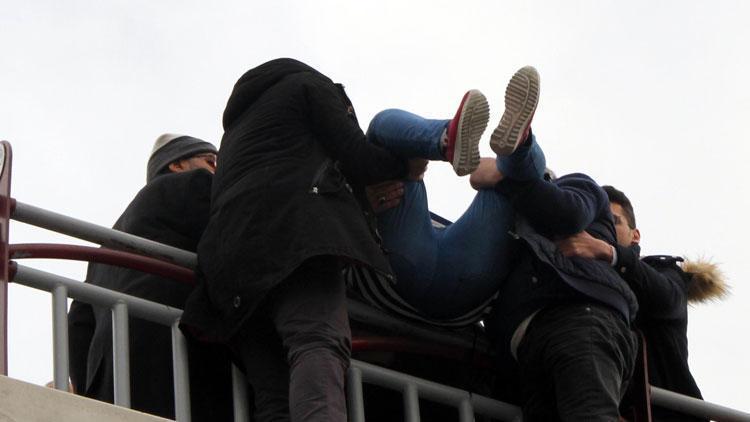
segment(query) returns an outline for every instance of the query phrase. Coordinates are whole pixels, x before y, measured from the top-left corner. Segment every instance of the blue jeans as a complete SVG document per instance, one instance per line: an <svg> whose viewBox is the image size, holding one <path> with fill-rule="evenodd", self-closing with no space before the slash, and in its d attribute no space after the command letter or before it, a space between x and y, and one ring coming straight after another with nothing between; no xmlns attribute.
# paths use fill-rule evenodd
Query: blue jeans
<svg viewBox="0 0 750 422"><path fill-rule="evenodd" d="M378 226L397 280L395 289L406 301L430 317L446 319L459 316L479 306L493 295L509 271L513 257L511 243L512 239L508 232L513 222L514 212L509 200L492 189L480 190L464 214L455 222L443 228L433 227L429 212L424 182L405 181L405 195L399 205L378 215ZM430 120L399 110L388 110L377 115L368 128L368 139L406 158L434 158L434 149L448 121ZM510 156L497 158L497 165L506 177L521 180L541 178L545 167L545 156L532 134L529 141Z"/></svg>
<svg viewBox="0 0 750 422"><path fill-rule="evenodd" d="M393 109L388 109L378 113L372 120L368 128L367 135L368 141L383 147L403 158L423 158L431 160L444 160L441 145L441 136L446 129L450 120L427 119L403 110Z"/></svg>

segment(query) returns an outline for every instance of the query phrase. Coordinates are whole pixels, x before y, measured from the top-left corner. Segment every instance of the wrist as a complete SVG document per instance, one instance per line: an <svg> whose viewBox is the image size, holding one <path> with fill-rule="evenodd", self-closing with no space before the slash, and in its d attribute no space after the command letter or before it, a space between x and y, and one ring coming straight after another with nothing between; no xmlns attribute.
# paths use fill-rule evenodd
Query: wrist
<svg viewBox="0 0 750 422"><path fill-rule="evenodd" d="M611 263L612 263L616 256L616 252L613 246L603 241L600 241L599 248L598 259Z"/></svg>

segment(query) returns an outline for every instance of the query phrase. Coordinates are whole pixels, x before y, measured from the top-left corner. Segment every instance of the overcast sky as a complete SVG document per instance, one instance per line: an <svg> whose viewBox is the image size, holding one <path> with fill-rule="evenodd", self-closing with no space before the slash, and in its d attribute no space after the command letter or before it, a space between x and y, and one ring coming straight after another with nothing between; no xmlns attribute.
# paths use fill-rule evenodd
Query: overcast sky
<svg viewBox="0 0 750 422"><path fill-rule="evenodd" d="M404 1L247 1L225 2L181 1L0 1L0 138L11 141L14 151L12 195L20 201L110 227L145 182L145 164L154 140L163 132L185 133L219 144L223 109L235 80L248 69L276 57L295 57L345 84L363 126L378 110L398 106L433 118L450 118L465 90L475 88L484 91L492 104L492 128L502 112L506 80L522 65L533 64L541 73L541 98L533 126L551 167L559 174L579 171L626 191L635 205L644 253L710 257L720 263L734 289L730 300L690 308L690 367L706 399L750 412L747 323L750 319L750 261L747 251L749 200L744 170L749 153L747 117L750 111L749 2L741 1ZM10 286L10 376L41 384L52 378L50 297L21 286ZM456 178L446 163L432 164L426 178L431 210L448 218L457 219L473 197L467 178ZM80 242L13 222L10 242ZM25 264L82 280L84 264L26 260ZM484 139L482 153L491 153Z"/></svg>

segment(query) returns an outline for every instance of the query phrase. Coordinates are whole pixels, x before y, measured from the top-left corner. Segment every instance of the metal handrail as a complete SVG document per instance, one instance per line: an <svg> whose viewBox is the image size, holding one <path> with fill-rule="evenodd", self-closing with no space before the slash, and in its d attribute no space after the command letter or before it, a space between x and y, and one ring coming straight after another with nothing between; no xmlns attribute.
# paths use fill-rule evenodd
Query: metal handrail
<svg viewBox="0 0 750 422"><path fill-rule="evenodd" d="M176 414L179 421L189 421L190 412L189 395L189 385L187 381L187 347L183 336L178 327L181 310L125 294L20 265L12 262L12 282L53 293L53 318L54 382L55 388L67 391L69 370L67 299L71 298L87 303L112 309L113 314L114 392L115 404L126 407L130 406L130 394L128 324L128 316L130 315L172 328L173 363L175 378L175 402Z"/></svg>
<svg viewBox="0 0 750 422"><path fill-rule="evenodd" d="M119 344L126 343L127 319L128 313L172 327L175 373L175 397L177 420L189 421L187 370L187 358L183 336L177 327L181 311L131 296L21 266L14 266L11 270L14 275L13 279L22 284L51 292L53 296L55 368L55 387L67 390L67 315L65 307L68 297L113 308L115 331L119 333L114 340ZM78 220L11 200L13 207L12 219L76 237L117 249L131 251L191 269L195 268L197 260L195 254L122 232ZM425 398L444 398L442 388L451 388L423 380L413 379L406 375L353 360L350 380L366 381L404 391L407 420L418 420L418 408L415 401L426 390ZM446 345L488 351L487 343L477 345L474 338L412 324L382 312L374 311L364 304L349 301L349 311L351 317L414 337L440 342ZM750 421L750 414L657 388L651 387L652 403L688 414L720 421ZM127 403L126 383L128 367L126 363L116 367L116 400L123 404ZM474 409L486 406L463 399L457 404L462 420L468 420ZM354 383L351 389L350 400L361 402L361 385ZM516 415L506 404L501 403L503 415ZM355 409L351 420L360 421L359 417L363 410ZM235 392L243 390L234 376ZM235 420L248 420L247 415L237 414ZM237 412L248 411L240 404L235 407ZM121 361L120 357L116 356L115 362Z"/></svg>
<svg viewBox="0 0 750 422"><path fill-rule="evenodd" d="M651 386L651 395L652 405L659 406L685 414L708 419L720 422L746 422L750 421L750 413L744 412L695 398L690 397L657 387Z"/></svg>
<svg viewBox="0 0 750 422"><path fill-rule="evenodd" d="M196 267L197 261L196 254L126 233L73 218L57 213L13 200L15 205L11 215L12 219L74 237L93 242L112 249L128 251L173 263L192 270ZM356 301L349 301L348 306L350 317L404 336L422 339L426 341L469 349L475 349L483 353L491 353L491 347L486 341L473 335L468 335L445 329L440 329L409 322L386 313L374 310L369 306Z"/></svg>
<svg viewBox="0 0 750 422"><path fill-rule="evenodd" d="M11 219L59 233L64 234L114 249L132 252L169 262L191 269L195 269L197 264L197 254L130 234L70 217L11 199Z"/></svg>
<svg viewBox="0 0 750 422"><path fill-rule="evenodd" d="M184 337L178 327L181 310L96 286L20 265L12 262L15 283L53 293L53 346L55 355L54 366L54 384L57 389L66 390L69 370L67 313L67 297L100 306L107 306L113 310L115 404L130 407L127 317L134 316L172 328L176 420L181 421L190 421L190 414L187 349ZM357 361L352 361L352 368L363 375L362 380L383 386L405 386L409 392L411 413L419 396L435 401L452 403L459 407L463 422L472 420L474 412L505 420L517 420L505 418L508 412L521 412L517 407L461 390L420 379ZM248 408L243 395L247 392L242 388L244 381L235 368L233 372L236 420L248 420ZM364 414L356 409L353 414Z"/></svg>
<svg viewBox="0 0 750 422"><path fill-rule="evenodd" d="M104 248L97 248L77 245L55 244L11 244L9 248L10 252L10 259L58 259L94 262L124 267L171 279L190 285L195 285L195 276L193 271L187 268L149 257L132 253Z"/></svg>
<svg viewBox="0 0 750 422"><path fill-rule="evenodd" d="M348 376L349 387L348 394L349 409L358 409L350 414L350 422L364 422L362 388L361 383L365 382L403 392L406 421L419 421L419 408L418 401L420 397L436 402L451 405L458 409L460 422L469 422L474 420L474 414L486 416L505 421L521 421L521 409L516 406L469 392L391 370L357 360L352 360Z"/></svg>

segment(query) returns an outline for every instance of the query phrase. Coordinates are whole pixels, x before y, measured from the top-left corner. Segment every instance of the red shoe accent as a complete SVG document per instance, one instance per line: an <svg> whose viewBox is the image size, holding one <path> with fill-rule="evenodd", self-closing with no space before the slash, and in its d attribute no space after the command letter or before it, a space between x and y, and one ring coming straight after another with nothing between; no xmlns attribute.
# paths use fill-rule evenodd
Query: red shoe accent
<svg viewBox="0 0 750 422"><path fill-rule="evenodd" d="M459 106L453 118L450 122L447 129L447 141L445 153L445 157L448 162L453 162L456 141L460 119L464 106L470 95L471 91L467 91L463 97Z"/></svg>
<svg viewBox="0 0 750 422"><path fill-rule="evenodd" d="M449 122L446 132L447 137L445 153L446 161L450 162L458 175L462 176L473 172L479 164L479 153L478 144L482 134L486 128L489 118L489 106L483 94L477 90L470 90L465 94L453 119Z"/></svg>

